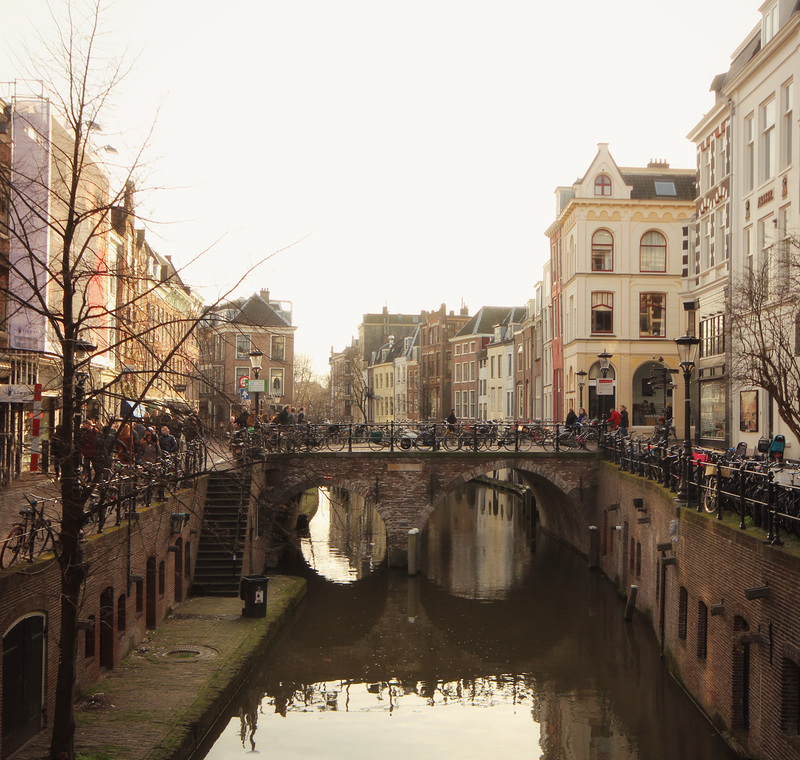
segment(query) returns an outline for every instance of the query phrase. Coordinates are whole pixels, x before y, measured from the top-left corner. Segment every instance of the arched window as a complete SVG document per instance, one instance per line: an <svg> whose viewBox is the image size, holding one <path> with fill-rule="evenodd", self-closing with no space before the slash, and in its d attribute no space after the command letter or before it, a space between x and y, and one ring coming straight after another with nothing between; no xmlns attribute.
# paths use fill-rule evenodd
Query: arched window
<svg viewBox="0 0 800 760"><path fill-rule="evenodd" d="M594 192L595 196L611 196L612 192L612 187L611 178L606 174L598 174L595 180L594 187Z"/></svg>
<svg viewBox="0 0 800 760"><path fill-rule="evenodd" d="M596 230L592 237L591 264L592 271L613 271L613 257L614 243L612 234L606 229Z"/></svg>
<svg viewBox="0 0 800 760"><path fill-rule="evenodd" d="M656 230L652 230L645 233L641 239L640 248L640 271L645 272L666 272L666 239L662 233Z"/></svg>

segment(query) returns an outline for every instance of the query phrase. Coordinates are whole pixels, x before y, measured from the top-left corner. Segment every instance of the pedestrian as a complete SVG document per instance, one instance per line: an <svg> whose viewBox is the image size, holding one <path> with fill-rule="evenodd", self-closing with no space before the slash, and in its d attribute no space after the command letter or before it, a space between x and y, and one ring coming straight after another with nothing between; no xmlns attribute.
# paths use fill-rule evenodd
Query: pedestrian
<svg viewBox="0 0 800 760"><path fill-rule="evenodd" d="M577 417L578 424L581 425L587 421L588 417L586 410L582 407L580 407Z"/></svg>
<svg viewBox="0 0 800 760"><path fill-rule="evenodd" d="M157 464L161 458L161 449L154 432L147 430L139 444L140 460L142 464Z"/></svg>
<svg viewBox="0 0 800 760"><path fill-rule="evenodd" d="M451 432L455 432L457 421L457 417L455 413L455 409L451 409L449 414L445 420L448 426L448 430Z"/></svg>
<svg viewBox="0 0 800 760"><path fill-rule="evenodd" d="M567 429L571 430L575 428L578 422L578 417L573 408L570 408L568 413L566 417L565 424Z"/></svg>
<svg viewBox="0 0 800 760"><path fill-rule="evenodd" d="M161 433L159 439L159 443L162 454L174 454L178 452L178 444L174 436L172 435L168 426L164 425L161 429Z"/></svg>
<svg viewBox="0 0 800 760"><path fill-rule="evenodd" d="M612 429L615 431L619 429L620 421L621 417L619 411L612 407L609 413L609 420L612 426Z"/></svg>
<svg viewBox="0 0 800 760"><path fill-rule="evenodd" d="M290 411L291 407L289 405L285 405L281 411L278 416L278 423L281 425L288 425L290 422Z"/></svg>
<svg viewBox="0 0 800 760"><path fill-rule="evenodd" d="M619 414L620 414L619 428L620 432L624 437L628 435L629 420L629 416L627 408L625 405L621 405Z"/></svg>
<svg viewBox="0 0 800 760"><path fill-rule="evenodd" d="M304 407L300 407L300 408L297 414L297 424L304 424L306 421L306 413Z"/></svg>
<svg viewBox="0 0 800 760"><path fill-rule="evenodd" d="M67 449L63 424L58 424L50 437L50 455L53 465L56 478L60 478L61 468Z"/></svg>
<svg viewBox="0 0 800 760"><path fill-rule="evenodd" d="M100 432L97 426L92 421L87 419L81 425L79 435L79 444L81 455L83 469L86 481L94 480L99 477L99 471L98 464L100 440Z"/></svg>
<svg viewBox="0 0 800 760"><path fill-rule="evenodd" d="M296 424L297 420L296 413L296 409L293 407L291 407L289 415L289 424Z"/></svg>

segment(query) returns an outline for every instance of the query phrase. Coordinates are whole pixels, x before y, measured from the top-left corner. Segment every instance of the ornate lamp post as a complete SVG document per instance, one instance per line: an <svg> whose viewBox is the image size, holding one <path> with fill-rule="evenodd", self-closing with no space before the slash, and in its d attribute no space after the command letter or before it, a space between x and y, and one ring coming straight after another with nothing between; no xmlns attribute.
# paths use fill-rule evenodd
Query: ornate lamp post
<svg viewBox="0 0 800 760"><path fill-rule="evenodd" d="M614 354L607 352L604 347L602 352L597 355L597 357L600 361L600 370L603 380L607 377L610 365L610 360ZM599 393L598 395L598 400L599 412L598 416L601 420L608 410L604 409L605 404L600 404Z"/></svg>
<svg viewBox="0 0 800 760"><path fill-rule="evenodd" d="M580 370L576 372L578 378L579 396L579 409L583 407L583 391L588 373L584 370Z"/></svg>
<svg viewBox="0 0 800 760"><path fill-rule="evenodd" d="M684 401L685 413L684 462L684 471L680 490L676 497L676 501L688 503L690 491L690 464L692 456L692 447L690 429L691 410L690 387L691 377L695 364L698 347L700 342L699 338L692 336L687 333L683 336L677 338L676 342L685 384L685 397Z"/></svg>
<svg viewBox="0 0 800 760"><path fill-rule="evenodd" d="M254 375L254 380L259 380L263 357L263 352L256 348L254 348L248 354L252 371ZM254 390L254 407L256 420L256 424L258 424L260 420L260 410L259 406L260 398L260 390Z"/></svg>

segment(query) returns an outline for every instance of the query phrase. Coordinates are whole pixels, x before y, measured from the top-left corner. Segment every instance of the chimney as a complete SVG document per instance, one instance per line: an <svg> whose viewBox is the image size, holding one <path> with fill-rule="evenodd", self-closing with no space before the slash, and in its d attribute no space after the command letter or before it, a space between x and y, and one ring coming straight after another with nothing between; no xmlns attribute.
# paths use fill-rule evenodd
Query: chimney
<svg viewBox="0 0 800 760"><path fill-rule="evenodd" d="M651 159L648 164L647 168L658 169L670 169L670 163L663 159Z"/></svg>
<svg viewBox="0 0 800 760"><path fill-rule="evenodd" d="M260 292L260 297L267 303L269 303L270 297L270 293L269 289L261 289Z"/></svg>

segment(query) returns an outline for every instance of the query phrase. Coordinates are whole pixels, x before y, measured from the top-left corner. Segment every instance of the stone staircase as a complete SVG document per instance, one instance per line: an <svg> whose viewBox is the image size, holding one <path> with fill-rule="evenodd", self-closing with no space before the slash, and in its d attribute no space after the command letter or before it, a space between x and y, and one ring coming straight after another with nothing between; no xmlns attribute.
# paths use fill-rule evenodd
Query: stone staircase
<svg viewBox="0 0 800 760"><path fill-rule="evenodd" d="M242 557L247 525L247 511L250 492L251 478L249 467L213 472L209 475L204 519L198 547L198 552L192 584L192 595L238 596L242 565Z"/></svg>

